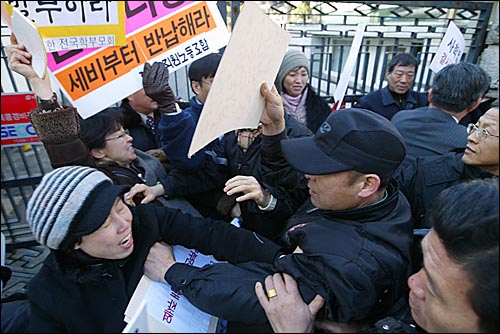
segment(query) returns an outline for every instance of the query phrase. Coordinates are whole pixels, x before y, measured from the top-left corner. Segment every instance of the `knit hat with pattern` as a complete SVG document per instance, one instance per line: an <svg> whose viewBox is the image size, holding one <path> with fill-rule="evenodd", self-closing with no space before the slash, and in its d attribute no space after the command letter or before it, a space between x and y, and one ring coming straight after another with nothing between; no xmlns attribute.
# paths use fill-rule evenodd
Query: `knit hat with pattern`
<svg viewBox="0 0 500 334"><path fill-rule="evenodd" d="M129 186L114 185L109 177L96 169L82 166L68 166L56 169L45 175L29 200L27 207L27 220L37 241L41 244L53 249L59 249L61 244L68 235L75 237L81 237L92 233L98 229L108 217L116 198L128 190Z"/></svg>
<svg viewBox="0 0 500 334"><path fill-rule="evenodd" d="M280 94L283 90L283 81L287 74L296 68L304 67L310 74L309 61L304 53L298 50L288 50L285 54L279 69L278 74L276 78L275 85Z"/></svg>

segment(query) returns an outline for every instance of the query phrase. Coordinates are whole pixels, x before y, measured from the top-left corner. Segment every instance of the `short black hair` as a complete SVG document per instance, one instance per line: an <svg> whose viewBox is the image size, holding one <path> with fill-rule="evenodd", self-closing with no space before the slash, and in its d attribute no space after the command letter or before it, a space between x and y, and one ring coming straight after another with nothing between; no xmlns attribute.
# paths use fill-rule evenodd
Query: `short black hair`
<svg viewBox="0 0 500 334"><path fill-rule="evenodd" d="M480 66L472 63L462 62L461 63L451 64L443 68L435 75L432 85L432 104L436 107L450 112L459 113L470 107L488 91L490 84L490 77Z"/></svg>
<svg viewBox="0 0 500 334"><path fill-rule="evenodd" d="M222 56L217 53L207 54L206 56L195 61L190 65L188 72L189 79L192 81L200 81L204 78L214 77L220 63Z"/></svg>
<svg viewBox="0 0 500 334"><path fill-rule="evenodd" d="M467 295L473 309L479 318L479 324L481 332L499 332L498 314L499 308L499 182L497 177L489 179L479 179L468 182L463 182L446 189L438 195L434 203L431 219L434 229L444 246L448 255L453 261L461 266L470 279L472 287Z"/></svg>
<svg viewBox="0 0 500 334"><path fill-rule="evenodd" d="M123 112L122 108L114 107L109 107L86 119L79 117L80 125L80 136L82 140L88 148L90 150L94 148L101 148L105 147L106 143L105 139L108 134L118 131L123 125Z"/></svg>
<svg viewBox="0 0 500 334"><path fill-rule="evenodd" d="M417 60L412 54L406 53L401 53L394 56L393 57L390 61L388 67L388 72L391 73L397 65L402 66L414 66L416 71L418 65L418 61Z"/></svg>

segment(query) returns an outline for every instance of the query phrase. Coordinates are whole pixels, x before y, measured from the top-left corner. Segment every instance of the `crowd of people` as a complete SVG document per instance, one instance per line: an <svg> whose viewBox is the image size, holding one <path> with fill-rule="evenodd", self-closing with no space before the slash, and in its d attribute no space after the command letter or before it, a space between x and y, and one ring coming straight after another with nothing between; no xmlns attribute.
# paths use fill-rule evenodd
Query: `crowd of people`
<svg viewBox="0 0 500 334"><path fill-rule="evenodd" d="M411 54L395 54L387 67L387 86L360 99L354 107L333 111L310 85L311 65L304 52L290 49L284 56L274 83L263 83L259 90L266 104L258 127L226 132L188 159L188 148L222 56L214 52L190 64L189 77L194 96L183 109L169 84L169 70L163 62L146 63L142 72L143 88L124 99L119 107L109 107L84 120L73 107L61 105L48 79L39 78L32 66L32 56L13 34L6 49L10 68L27 79L37 97L39 108L30 113L31 122L47 151L53 170L44 176L28 202L26 217L37 241L51 250L43 266L28 286L28 312L19 318L30 332L122 332L125 326L124 312L143 274L155 281L166 282L198 308L227 322L226 332L498 332L499 110L496 103L470 125L459 122L477 109L489 86L489 75L478 65L467 63L450 64L438 72L427 95L411 90L419 61ZM177 244L213 256L219 262L200 268L176 261L172 246Z"/></svg>

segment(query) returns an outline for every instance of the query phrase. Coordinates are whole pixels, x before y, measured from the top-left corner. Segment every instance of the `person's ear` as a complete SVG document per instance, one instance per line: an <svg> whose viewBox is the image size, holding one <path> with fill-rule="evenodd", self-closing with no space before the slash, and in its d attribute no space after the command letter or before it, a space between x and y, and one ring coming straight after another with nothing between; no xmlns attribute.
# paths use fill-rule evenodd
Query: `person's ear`
<svg viewBox="0 0 500 334"><path fill-rule="evenodd" d="M200 82L196 81L191 81L191 85L193 92L197 95L199 95L201 92L201 87Z"/></svg>
<svg viewBox="0 0 500 334"><path fill-rule="evenodd" d="M91 155L96 159L101 159L105 157L106 156L105 151L104 149L94 148L90 150Z"/></svg>
<svg viewBox="0 0 500 334"><path fill-rule="evenodd" d="M381 183L380 177L376 174L365 174L364 176L363 185L359 193L357 194L361 197L366 198L372 195L378 191Z"/></svg>
<svg viewBox="0 0 500 334"><path fill-rule="evenodd" d="M76 242L73 249L76 250L80 249L81 248L80 244L81 246L81 242L77 242L77 244Z"/></svg>

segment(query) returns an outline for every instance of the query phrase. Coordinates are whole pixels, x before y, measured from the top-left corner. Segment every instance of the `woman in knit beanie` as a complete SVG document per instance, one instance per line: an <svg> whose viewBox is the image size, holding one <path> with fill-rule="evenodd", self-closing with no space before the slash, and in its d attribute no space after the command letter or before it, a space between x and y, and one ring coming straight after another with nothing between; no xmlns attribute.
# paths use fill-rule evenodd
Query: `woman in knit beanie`
<svg viewBox="0 0 500 334"><path fill-rule="evenodd" d="M58 168L45 175L33 193L27 205L27 220L37 241L51 250L41 269L28 285L28 297L31 310L29 332L38 333L66 332L73 333L118 333L124 330L124 313L137 286L144 273L144 266L152 248L162 247L164 258L169 256L164 243L194 248L206 254L213 254L217 259L234 263L247 262L253 258L271 263L281 250L278 245L247 230L236 228L224 221L215 221L193 216L172 208L148 204L129 206L121 198L128 186L114 185L104 173L94 168L79 166L67 166ZM166 267L154 264L148 267L157 272L166 272ZM179 282L185 282L185 276L180 271ZM245 251L237 251L238 247Z"/></svg>
<svg viewBox="0 0 500 334"><path fill-rule="evenodd" d="M310 72L309 61L303 52L296 50L289 50L285 55L279 69L275 84L282 97L285 111L293 116L300 122L305 125L314 133L327 117L330 111L328 104L319 96L316 93L308 83Z"/></svg>

